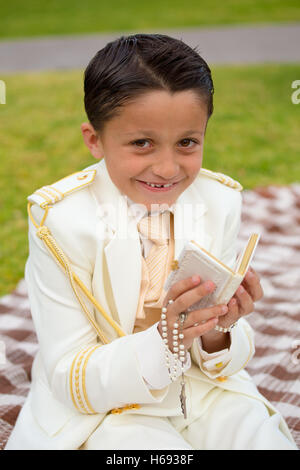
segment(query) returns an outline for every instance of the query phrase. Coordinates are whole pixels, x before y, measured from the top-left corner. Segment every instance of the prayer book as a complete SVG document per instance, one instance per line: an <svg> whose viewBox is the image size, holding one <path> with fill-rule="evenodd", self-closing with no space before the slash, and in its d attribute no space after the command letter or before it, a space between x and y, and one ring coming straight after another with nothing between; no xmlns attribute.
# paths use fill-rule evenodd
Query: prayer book
<svg viewBox="0 0 300 470"><path fill-rule="evenodd" d="M205 296L196 303L188 308L186 312L221 304L227 304L235 293L245 276L254 254L261 234L253 233L249 238L245 247L239 255L233 268L227 266L221 261L198 244L193 240L188 241L184 246L179 256L177 269L171 271L165 283L164 288L167 292L175 282L190 277L195 274L199 275L201 279L201 283L210 279L214 283L216 287L214 291Z"/></svg>

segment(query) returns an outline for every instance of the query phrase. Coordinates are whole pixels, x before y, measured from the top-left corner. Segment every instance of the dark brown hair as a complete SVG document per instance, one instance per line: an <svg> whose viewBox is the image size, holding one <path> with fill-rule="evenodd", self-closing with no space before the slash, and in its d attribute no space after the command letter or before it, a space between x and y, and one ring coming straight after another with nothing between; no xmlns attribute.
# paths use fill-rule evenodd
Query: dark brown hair
<svg viewBox="0 0 300 470"><path fill-rule="evenodd" d="M117 115L121 106L143 94L152 90L165 90L171 93L182 91L193 90L197 93L201 102L207 106L207 121L213 113L213 97L214 89L210 68L197 51L180 40L161 34L135 34L127 37L123 36L107 44L103 49L99 50L89 63L84 73L84 101L86 113L90 122L96 131L101 133L107 121Z"/></svg>

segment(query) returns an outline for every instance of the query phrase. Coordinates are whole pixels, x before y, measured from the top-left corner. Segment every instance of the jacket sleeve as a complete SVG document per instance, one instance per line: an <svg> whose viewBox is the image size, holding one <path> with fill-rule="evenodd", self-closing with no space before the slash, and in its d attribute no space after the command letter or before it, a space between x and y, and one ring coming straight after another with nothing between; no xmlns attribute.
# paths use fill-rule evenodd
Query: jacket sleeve
<svg viewBox="0 0 300 470"><path fill-rule="evenodd" d="M43 242L36 234L36 228L29 218L29 255L25 267L25 276L33 319L39 343L39 350L49 386L52 392L57 399L71 408L75 408L82 413L98 413L107 412L114 408L134 403L154 404L162 401L168 392L168 385L159 390L150 390L142 374L141 366L138 356L138 344L148 335L147 331L115 339L110 344L102 344L98 339L96 333L84 313L82 308L75 295L68 278ZM79 253L80 247L76 247L76 242L69 227L70 236L56 238L56 223L50 211L45 223L71 262L72 269L91 292L93 267L83 254ZM43 214L38 206L32 206L32 214L37 222ZM95 313L91 301L84 299L89 311ZM72 245L72 252L68 246Z"/></svg>
<svg viewBox="0 0 300 470"><path fill-rule="evenodd" d="M195 363L199 366L203 373L209 377L214 379L219 377L230 376L238 372L245 367L253 356L255 351L253 332L252 328L244 318L240 318L235 328L234 327L230 333L231 343L229 350L225 350L215 353L205 355L196 340L194 340L191 349L191 356Z"/></svg>
<svg viewBox="0 0 300 470"><path fill-rule="evenodd" d="M144 334L137 333L138 335L136 346L143 377L150 389L162 389L171 383L165 362L165 356L166 352L164 343L157 328L159 322L157 322L146 330L142 332ZM191 361L190 354L187 350L186 359L183 365L183 372L186 372L191 366ZM180 376L182 372L181 367L181 363L177 358L176 365L176 377ZM175 366L173 356L169 349L166 350L170 361L171 367Z"/></svg>
<svg viewBox="0 0 300 470"><path fill-rule="evenodd" d="M193 360L208 377L215 378L233 375L246 366L254 354L255 350L253 330L245 318L240 318L237 323L230 333L231 344L229 349L209 354L202 350L201 340L194 339L191 349L191 356ZM241 192L232 190L227 193L231 195L230 206L230 210L227 216L224 228L223 244L219 258L223 263L232 268L234 267L237 256L237 239L240 228L241 218L242 199Z"/></svg>

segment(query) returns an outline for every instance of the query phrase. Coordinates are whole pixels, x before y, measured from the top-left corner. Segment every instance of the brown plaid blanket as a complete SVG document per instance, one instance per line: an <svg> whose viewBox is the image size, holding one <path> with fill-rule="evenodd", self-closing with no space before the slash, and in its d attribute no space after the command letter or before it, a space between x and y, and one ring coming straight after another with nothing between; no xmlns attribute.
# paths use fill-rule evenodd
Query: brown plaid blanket
<svg viewBox="0 0 300 470"><path fill-rule="evenodd" d="M265 295L256 305L255 311L246 318L256 332L256 353L247 368L259 389L277 408L285 418L299 447L300 445L300 388L299 384L300 368L300 193L300 184L293 184L288 187L269 186L243 192L243 212L239 243L242 250L251 232L258 231L262 234L252 265L260 276ZM3 449L11 432L19 412L29 391L31 365L38 348L36 336L31 318L25 281L22 279L12 294L0 298L0 449Z"/></svg>

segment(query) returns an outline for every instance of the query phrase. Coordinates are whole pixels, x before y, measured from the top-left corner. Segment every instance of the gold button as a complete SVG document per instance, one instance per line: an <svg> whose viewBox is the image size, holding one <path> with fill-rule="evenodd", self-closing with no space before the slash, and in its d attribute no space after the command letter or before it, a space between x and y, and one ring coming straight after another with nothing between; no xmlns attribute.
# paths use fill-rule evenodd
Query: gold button
<svg viewBox="0 0 300 470"><path fill-rule="evenodd" d="M216 363L215 366L215 367L219 368L222 367L223 363L224 362L218 362L220 363Z"/></svg>
<svg viewBox="0 0 300 470"><path fill-rule="evenodd" d="M221 376L216 379L220 382L224 382L227 381L228 377L224 376Z"/></svg>
<svg viewBox="0 0 300 470"><path fill-rule="evenodd" d="M172 264L171 265L171 269L173 270L177 270L178 268L178 260L173 260Z"/></svg>
<svg viewBox="0 0 300 470"><path fill-rule="evenodd" d="M82 176L78 175L77 178L79 180L80 180L84 179L88 177L88 174L83 174L85 175L80 175Z"/></svg>
<svg viewBox="0 0 300 470"><path fill-rule="evenodd" d="M123 408L115 408L111 410L110 413L115 414L119 414L123 412Z"/></svg>
<svg viewBox="0 0 300 470"><path fill-rule="evenodd" d="M138 404L131 404L127 406L127 409L139 409L140 407L140 405Z"/></svg>

